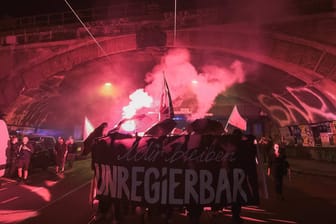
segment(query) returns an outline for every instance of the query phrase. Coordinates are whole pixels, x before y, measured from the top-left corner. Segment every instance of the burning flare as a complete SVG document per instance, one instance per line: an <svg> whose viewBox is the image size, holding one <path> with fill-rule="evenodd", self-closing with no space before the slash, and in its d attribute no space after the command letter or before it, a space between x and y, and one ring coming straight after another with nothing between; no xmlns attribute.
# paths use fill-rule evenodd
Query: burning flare
<svg viewBox="0 0 336 224"><path fill-rule="evenodd" d="M140 88L142 89L138 89L135 91L129 96L130 100L129 104L123 108L122 118L125 119L131 119L127 121L122 124L121 127L123 130L128 131L130 132L135 130L136 128L136 124L135 120L132 120L131 118L135 116L140 109L145 108L149 108L151 107L153 102L153 98L152 97L147 94L149 93L144 92L144 89Z"/></svg>

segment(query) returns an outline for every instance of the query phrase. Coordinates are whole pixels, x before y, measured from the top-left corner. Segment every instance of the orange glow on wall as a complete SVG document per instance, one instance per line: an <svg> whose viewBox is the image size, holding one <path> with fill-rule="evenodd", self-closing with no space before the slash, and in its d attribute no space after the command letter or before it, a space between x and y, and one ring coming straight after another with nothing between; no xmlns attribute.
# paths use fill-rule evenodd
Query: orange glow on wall
<svg viewBox="0 0 336 224"><path fill-rule="evenodd" d="M100 87L99 92L102 96L109 97L115 96L116 90L115 86L110 83L111 82L107 82L105 83Z"/></svg>

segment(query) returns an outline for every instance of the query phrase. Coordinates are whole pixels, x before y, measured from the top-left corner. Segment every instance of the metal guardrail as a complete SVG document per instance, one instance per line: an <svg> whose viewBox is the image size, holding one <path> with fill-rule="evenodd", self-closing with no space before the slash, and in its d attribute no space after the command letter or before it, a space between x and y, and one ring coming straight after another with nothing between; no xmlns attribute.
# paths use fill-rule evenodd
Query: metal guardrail
<svg viewBox="0 0 336 224"><path fill-rule="evenodd" d="M161 12L161 7L157 4L129 3L128 4L116 5L109 7L92 8L77 10L78 15L89 28L95 36L114 35L133 33L144 23L152 22L164 29L172 29L174 22L174 12ZM0 45L10 45L49 41L63 40L77 38L87 37L80 24L74 14L70 10L66 12L40 15L10 19L0 21ZM235 17L230 18L233 14L233 6L228 5L226 14L223 12L223 8L219 7L215 8L210 8L183 10L177 12L177 22L178 28L184 27L227 22L232 20L237 21ZM313 10L321 12L330 10L330 0L311 0L302 2L297 0L293 7L302 9L302 14L309 13ZM317 1L321 1L318 10L315 6Z"/></svg>
<svg viewBox="0 0 336 224"><path fill-rule="evenodd" d="M0 32L8 32L8 34L22 30L27 29L45 27L75 23L77 20L73 13L69 9L69 11L58 13L43 14L39 15L22 17L16 18L11 18L3 20L0 20ZM76 10L76 12L83 21L87 22L106 19L126 17L141 15L145 15L148 10L148 6L140 3L128 3L130 4L116 5L108 7L101 7L85 9Z"/></svg>
<svg viewBox="0 0 336 224"><path fill-rule="evenodd" d="M88 33L81 25L74 16L69 14L68 17L64 17L60 19L61 24L53 25L59 20L50 20L51 14L46 17L40 17L40 21L38 24L35 16L35 23L30 27L28 26L24 28L0 33L0 45L11 45L64 40L89 37ZM93 17L92 11L85 16L85 13L90 11L82 11L82 14L79 14L80 18L84 21L87 27L93 35L97 37L102 36L111 36L125 34L135 33L138 29L147 24L154 27L159 27L165 30L173 29L174 21L174 12L158 13L148 13L144 12L140 13L138 9L138 12L128 17L109 17L103 14ZM208 8L208 9L185 11L181 11L177 13L178 28L187 27L193 27L208 24L212 24L218 22L220 17L220 10ZM125 15L126 10L120 14ZM68 19L72 16L74 17L72 20Z"/></svg>

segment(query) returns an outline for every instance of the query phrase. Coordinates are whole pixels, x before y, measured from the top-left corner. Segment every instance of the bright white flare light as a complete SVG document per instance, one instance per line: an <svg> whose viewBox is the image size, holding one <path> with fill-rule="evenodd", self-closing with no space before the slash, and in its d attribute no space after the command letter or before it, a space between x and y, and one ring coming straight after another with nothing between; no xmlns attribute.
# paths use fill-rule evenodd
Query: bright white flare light
<svg viewBox="0 0 336 224"><path fill-rule="evenodd" d="M133 120L129 120L122 124L121 128L126 131L129 132L131 132L135 130L136 126L135 121Z"/></svg>
<svg viewBox="0 0 336 224"><path fill-rule="evenodd" d="M193 85L197 85L198 83L198 81L197 80L192 80L191 82Z"/></svg>
<svg viewBox="0 0 336 224"><path fill-rule="evenodd" d="M137 111L142 108L147 108L151 107L153 102L153 98L150 96L141 88L142 89L138 89L135 91L129 96L130 100L129 104L127 106L123 107L123 113L122 115L123 119L132 118L135 114L136 116ZM128 131L130 132L135 130L136 128L136 122L133 120L129 120L124 123L121 127L123 130Z"/></svg>

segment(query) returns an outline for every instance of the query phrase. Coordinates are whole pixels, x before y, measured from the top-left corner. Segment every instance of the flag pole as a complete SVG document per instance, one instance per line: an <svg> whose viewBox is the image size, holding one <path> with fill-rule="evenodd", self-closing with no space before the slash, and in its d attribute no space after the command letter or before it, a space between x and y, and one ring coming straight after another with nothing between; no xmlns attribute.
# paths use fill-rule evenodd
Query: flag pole
<svg viewBox="0 0 336 224"><path fill-rule="evenodd" d="M159 120L162 120L163 110L166 110L165 115L166 119L168 116L172 119L174 116L174 111L171 96L167 81L165 77L165 70L162 71L163 75L163 85L161 97L160 111L159 116Z"/></svg>
<svg viewBox="0 0 336 224"><path fill-rule="evenodd" d="M160 122L162 118L162 114L161 114L162 112L163 100L166 100L164 99L165 89L165 70L162 70L162 90L160 98L160 106L158 115L158 119Z"/></svg>
<svg viewBox="0 0 336 224"><path fill-rule="evenodd" d="M169 113L170 118L173 118L174 116L174 110L172 102L172 100L169 88L168 83L164 75L164 78L165 88L167 88L168 101Z"/></svg>
<svg viewBox="0 0 336 224"><path fill-rule="evenodd" d="M175 0L174 5L174 27L173 42L173 46L175 47L176 38L176 34L177 20L177 14L176 16L177 12L177 0Z"/></svg>

